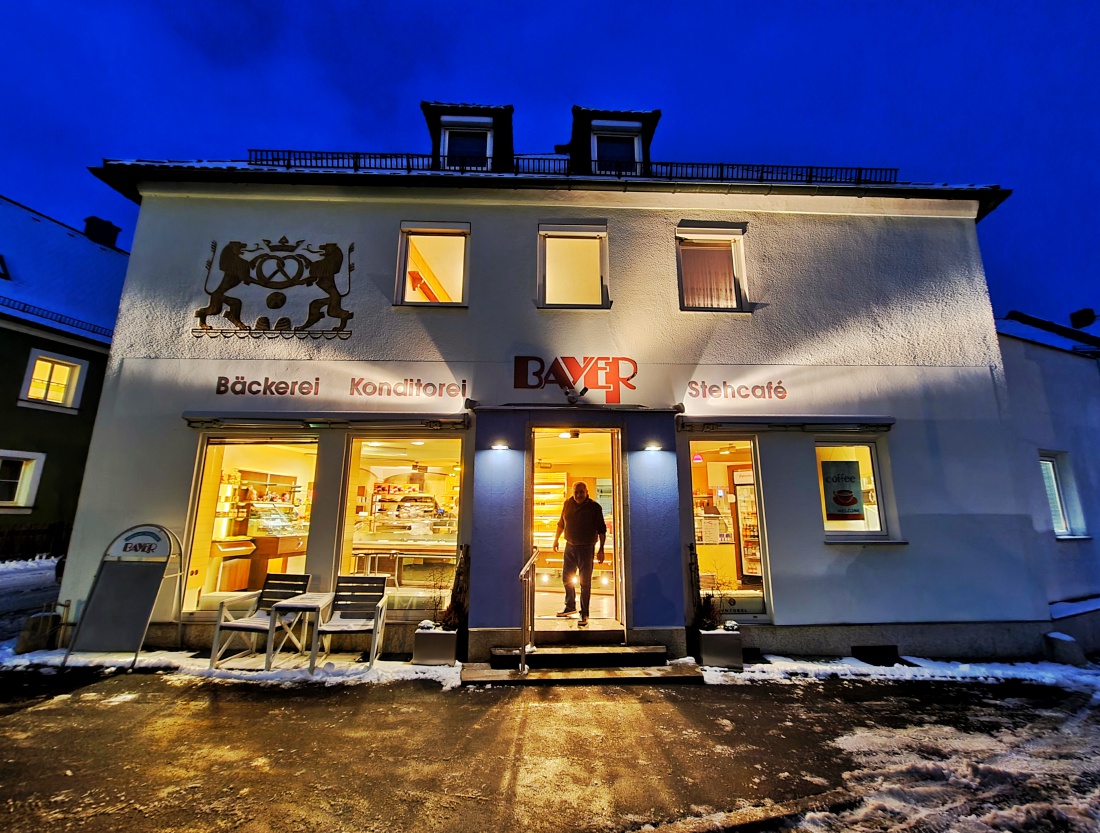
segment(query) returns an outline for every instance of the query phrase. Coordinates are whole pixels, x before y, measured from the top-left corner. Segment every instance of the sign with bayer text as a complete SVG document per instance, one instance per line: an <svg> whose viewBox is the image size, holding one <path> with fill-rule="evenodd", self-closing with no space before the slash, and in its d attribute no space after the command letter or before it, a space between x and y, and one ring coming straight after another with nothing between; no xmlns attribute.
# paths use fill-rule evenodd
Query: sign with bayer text
<svg viewBox="0 0 1100 833"><path fill-rule="evenodd" d="M821 461L821 473L825 499L826 519L832 521L864 521L864 510L858 461L827 461Z"/></svg>

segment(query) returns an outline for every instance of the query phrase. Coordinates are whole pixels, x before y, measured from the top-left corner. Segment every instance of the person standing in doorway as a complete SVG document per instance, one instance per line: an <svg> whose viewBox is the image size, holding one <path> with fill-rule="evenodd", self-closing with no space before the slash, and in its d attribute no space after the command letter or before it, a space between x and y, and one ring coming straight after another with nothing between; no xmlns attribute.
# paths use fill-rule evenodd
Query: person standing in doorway
<svg viewBox="0 0 1100 833"><path fill-rule="evenodd" d="M594 556L601 565L604 561L604 549L607 529L602 506L596 501L589 499L587 485L582 481L576 481L572 497L565 500L559 520L553 545L553 551L558 552L560 538L564 532L566 543L563 558L563 581L565 593L565 608L556 616L569 617L576 613L576 588L573 581L575 575L580 586L580 616L577 627L582 628L588 627L588 621ZM597 540L600 548L596 552Z"/></svg>

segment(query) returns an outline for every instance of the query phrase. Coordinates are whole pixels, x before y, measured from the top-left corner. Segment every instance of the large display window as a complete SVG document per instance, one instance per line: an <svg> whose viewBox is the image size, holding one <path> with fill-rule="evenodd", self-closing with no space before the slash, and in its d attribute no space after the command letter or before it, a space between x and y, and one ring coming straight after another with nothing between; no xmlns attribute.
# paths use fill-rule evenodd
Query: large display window
<svg viewBox="0 0 1100 833"><path fill-rule="evenodd" d="M693 524L701 594L713 596L723 614L766 614L763 587L764 577L759 506L752 441L748 439L690 442Z"/></svg>
<svg viewBox="0 0 1100 833"><path fill-rule="evenodd" d="M351 446L344 531L339 573L386 575L391 587L432 589L441 596L451 589L456 564L462 472L462 439L392 436L353 439Z"/></svg>
<svg viewBox="0 0 1100 833"><path fill-rule="evenodd" d="M184 612L217 611L220 602L237 593L260 589L268 572L304 574L318 445L313 438L291 438L275 440L229 439L209 439L205 446L183 604Z"/></svg>

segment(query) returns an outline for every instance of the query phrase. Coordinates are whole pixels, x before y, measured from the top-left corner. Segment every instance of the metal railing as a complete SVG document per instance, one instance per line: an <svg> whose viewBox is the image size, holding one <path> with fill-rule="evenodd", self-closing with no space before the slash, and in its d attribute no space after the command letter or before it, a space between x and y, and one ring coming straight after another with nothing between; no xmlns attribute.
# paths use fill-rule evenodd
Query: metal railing
<svg viewBox="0 0 1100 833"><path fill-rule="evenodd" d="M510 165L495 159L474 156L438 157L427 154L269 150L249 150L248 162L250 166L290 169L317 169L363 171L414 172L445 171L453 173L486 172L518 175L611 177L621 179L683 180L802 184L894 184L898 182L898 168L776 165L691 162L622 162L611 160L592 160L582 170L567 156L538 156L516 155L510 158Z"/></svg>
<svg viewBox="0 0 1100 833"><path fill-rule="evenodd" d="M533 641L533 635L535 615L535 571L539 550L537 546L533 548L531 556L519 573L519 577L521 584L522 598L521 643L519 654L519 675L525 675L528 671L526 660L527 654L536 650Z"/></svg>

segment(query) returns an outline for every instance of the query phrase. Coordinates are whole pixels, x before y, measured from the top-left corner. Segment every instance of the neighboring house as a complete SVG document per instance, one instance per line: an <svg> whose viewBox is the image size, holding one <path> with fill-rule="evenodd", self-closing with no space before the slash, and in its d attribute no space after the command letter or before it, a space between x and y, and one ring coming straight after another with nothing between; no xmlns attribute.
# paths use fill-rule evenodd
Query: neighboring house
<svg viewBox="0 0 1100 833"><path fill-rule="evenodd" d="M523 600L519 572L532 554L537 588L535 641L561 627L561 556L552 546L562 502L582 480L608 518L607 559L595 568L591 639L664 646L682 656L699 594L712 595L742 626L746 645L770 652L837 655L861 646L895 646L903 654L958 657L1037 656L1052 624L1046 555L1037 543L1034 484L1027 485L975 225L1010 195L998 186L907 184L891 169L658 162L650 151L660 113L574 109L571 140L546 157L514 153L510 107L423 104L433 151L426 155L254 150L241 162L107 161L94 173L142 207L142 211L61 599L85 600L105 546L133 524L162 523L182 539L185 582L176 605L189 643L208 644L218 603L259 587L268 571L307 571L320 591L344 573L387 573L395 619L415 621L450 578L458 552L469 553L469 661L486 661L493 647L520 645Z"/></svg>
<svg viewBox="0 0 1100 833"><path fill-rule="evenodd" d="M1034 559L1041 567L1044 589L1055 629L1075 637L1087 650L1100 650L1100 545L1094 536L1100 523L1100 379L1100 348L1062 349L1008 334L1000 337L1013 424L1017 433L1020 470L1015 479L1020 485L1021 496L1033 519L1033 529L1025 542L1034 548Z"/></svg>
<svg viewBox="0 0 1100 833"><path fill-rule="evenodd" d="M128 256L115 246L119 229L100 218L88 217L84 233L0 196L0 354L5 358L0 365L0 557L65 553L74 518Z"/></svg>

